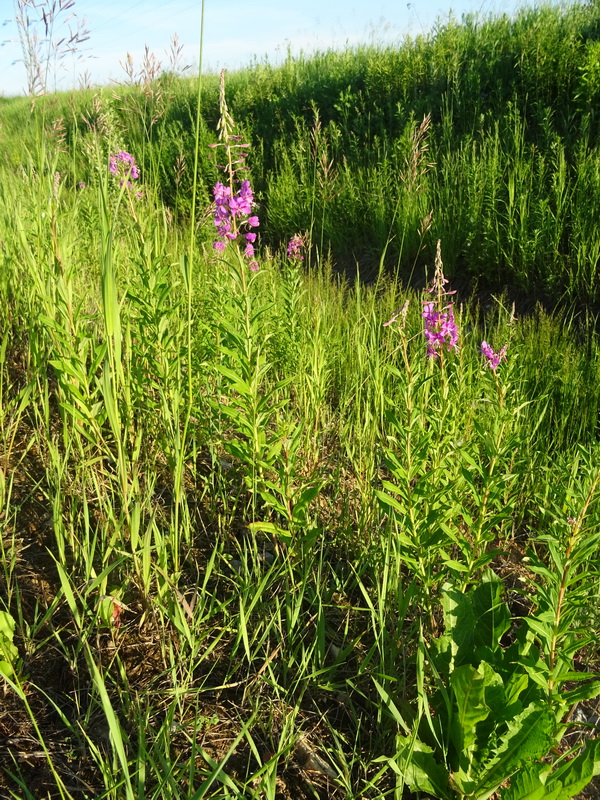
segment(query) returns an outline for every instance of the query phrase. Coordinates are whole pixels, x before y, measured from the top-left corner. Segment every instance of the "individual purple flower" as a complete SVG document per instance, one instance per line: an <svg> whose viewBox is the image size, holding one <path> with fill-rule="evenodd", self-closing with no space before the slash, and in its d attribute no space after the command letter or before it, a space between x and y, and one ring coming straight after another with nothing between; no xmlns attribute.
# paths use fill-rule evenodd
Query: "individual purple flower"
<svg viewBox="0 0 600 800"><path fill-rule="evenodd" d="M496 370L502 360L506 360L506 354L508 345L504 345L496 354L490 345L486 341L482 341L480 350L486 360L486 364L492 371Z"/></svg>
<svg viewBox="0 0 600 800"><path fill-rule="evenodd" d="M231 195L231 191L229 187L217 181L213 190L213 194L215 198L215 202L218 204L222 201L228 199Z"/></svg>

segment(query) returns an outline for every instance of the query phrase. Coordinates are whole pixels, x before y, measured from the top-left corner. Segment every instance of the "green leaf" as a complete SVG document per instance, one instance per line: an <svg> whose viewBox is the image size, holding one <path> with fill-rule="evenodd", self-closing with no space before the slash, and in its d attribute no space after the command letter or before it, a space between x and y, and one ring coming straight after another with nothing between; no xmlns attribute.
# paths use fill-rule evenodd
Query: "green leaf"
<svg viewBox="0 0 600 800"><path fill-rule="evenodd" d="M524 768L518 771L511 779L509 788L501 790L500 794L501 800L548 800L547 789L544 782L546 775L550 769L549 765L538 763Z"/></svg>
<svg viewBox="0 0 600 800"><path fill-rule="evenodd" d="M508 723L508 729L502 737L499 745L486 766L486 772L477 787L478 791L491 790L496 788L519 769L545 756L554 742L554 734L556 725L553 713L545 703L531 703L527 708Z"/></svg>
<svg viewBox="0 0 600 800"><path fill-rule="evenodd" d="M396 498L380 490L375 490L375 494L378 499L382 505L386 507L391 508L403 514L406 512L405 506L400 503Z"/></svg>
<svg viewBox="0 0 600 800"><path fill-rule="evenodd" d="M484 574L482 583L473 590L471 597L474 617L476 621L474 635L475 646L486 646L496 649L502 637L510 627L511 620L510 613L502 598L503 584L490 570Z"/></svg>
<svg viewBox="0 0 600 800"><path fill-rule="evenodd" d="M458 740L454 742L460 752L468 751L476 740L476 724L488 717L490 710L485 701L485 672L481 669L475 669L472 665L466 664L455 669L450 677L450 683L454 693L457 707L457 715L455 719L458 727Z"/></svg>
<svg viewBox="0 0 600 800"><path fill-rule="evenodd" d="M552 774L547 782L547 791L555 790L554 785L556 782L560 791L556 794L552 794L552 800L568 800L581 792L590 782L596 776L600 774L600 737L587 743L584 751L575 758L563 764L561 768Z"/></svg>
<svg viewBox="0 0 600 800"><path fill-rule="evenodd" d="M0 611L0 675L9 678L13 676L15 671L14 666L18 659L18 651L13 641L15 626L15 621L11 614L4 611Z"/></svg>
<svg viewBox="0 0 600 800"><path fill-rule="evenodd" d="M470 599L450 583L445 583L442 589L442 603L446 634L450 639L450 663L448 667L448 672L452 671L455 661L458 666L463 661L469 661L473 654L473 636L476 623Z"/></svg>
<svg viewBox="0 0 600 800"><path fill-rule="evenodd" d="M315 526L315 527L303 529L297 536L297 537L302 543L305 547L312 547L319 538L321 538L323 533L322 528Z"/></svg>
<svg viewBox="0 0 600 800"><path fill-rule="evenodd" d="M447 769L436 761L433 755L433 750L418 739L413 742L411 738L399 736L398 741L402 743L396 757L400 771L411 789L426 792L439 800L450 800L455 797L455 793L449 786Z"/></svg>
<svg viewBox="0 0 600 800"><path fill-rule="evenodd" d="M283 517L288 518L288 511L279 498L263 489L259 489L259 494L267 506L275 511Z"/></svg>
<svg viewBox="0 0 600 800"><path fill-rule="evenodd" d="M407 734L411 732L398 708L385 688L374 678L373 679L376 688L384 703L397 723Z"/></svg>
<svg viewBox="0 0 600 800"><path fill-rule="evenodd" d="M126 751L126 735L112 704L106 686L105 679L95 662L94 657L87 641L85 647L86 660L90 671L93 683L100 697L101 704L108 726L108 731L111 743L121 768L121 773L124 779L125 789L124 793L126 800L135 800L135 794L132 783L132 778Z"/></svg>
<svg viewBox="0 0 600 800"><path fill-rule="evenodd" d="M460 563L453 559L444 551L440 549L439 555L445 566L449 568L458 572L468 572L469 568L465 565Z"/></svg>
<svg viewBox="0 0 600 800"><path fill-rule="evenodd" d="M253 531L262 531L276 536L288 545L292 540L292 536L290 532L277 526L273 523L269 522L264 522L257 521L248 524L248 528Z"/></svg>
<svg viewBox="0 0 600 800"><path fill-rule="evenodd" d="M594 699L600 695L600 680L595 680L588 683L586 683L572 690L561 693L562 700L570 706L583 701L591 699Z"/></svg>
<svg viewBox="0 0 600 800"><path fill-rule="evenodd" d="M294 522L302 523L308 506L318 495L321 487L318 485L316 486L311 486L303 491L295 502L293 508L293 516Z"/></svg>
<svg viewBox="0 0 600 800"><path fill-rule="evenodd" d="M102 378L102 391L104 399L106 411L113 435L118 442L121 438L121 421L117 401L116 390L111 373L110 366L107 359L105 363Z"/></svg>

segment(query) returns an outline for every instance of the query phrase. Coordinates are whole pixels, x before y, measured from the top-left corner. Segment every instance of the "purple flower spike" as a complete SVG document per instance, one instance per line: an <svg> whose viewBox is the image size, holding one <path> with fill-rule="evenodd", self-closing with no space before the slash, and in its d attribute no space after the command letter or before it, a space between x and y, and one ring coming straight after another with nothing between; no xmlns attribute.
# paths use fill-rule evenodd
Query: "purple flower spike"
<svg viewBox="0 0 600 800"><path fill-rule="evenodd" d="M302 249L304 245L303 238L299 234L295 234L290 240L287 247L287 255L291 260L298 261L303 261Z"/></svg>
<svg viewBox="0 0 600 800"><path fill-rule="evenodd" d="M218 252L223 252L228 242L237 240L241 234L244 240L244 255L249 261L251 271L258 271L258 264L254 259L255 252L253 244L256 240L256 234L247 229L259 226L259 218L255 215L251 215L254 200L251 186L249 180L243 180L237 193L233 195L231 187L217 181L213 190L214 202L214 208L213 217L219 239L213 243L213 248Z"/></svg>
<svg viewBox="0 0 600 800"><path fill-rule="evenodd" d="M117 153L111 154L109 160L109 170L112 174L121 178L119 186L125 186L129 189L132 185L131 181L140 178L139 166L135 162L135 157L125 151L120 151Z"/></svg>
<svg viewBox="0 0 600 800"><path fill-rule="evenodd" d="M236 253L246 259L250 270L258 271L258 263L255 258L255 243L258 236L250 230L259 226L259 218L253 211L256 204L250 181L239 173L248 169L244 164L247 154L246 150L249 146L241 135L233 133L234 122L228 111L225 96L224 71L221 71L220 96L221 119L219 125L219 142L208 146L224 148L225 164L216 168L225 171L226 183L216 182L213 192L214 201L213 218L218 239L213 246L218 253L226 251L230 242L236 243Z"/></svg>
<svg viewBox="0 0 600 800"><path fill-rule="evenodd" d="M427 357L432 358L437 358L445 347L449 352L451 349L458 350L458 328L455 320L452 302L443 307L444 298L455 293L455 291L449 291L445 288L448 281L444 276L441 254L441 243L438 239L435 263L435 274L430 286L425 290L436 296L436 300L425 301L423 305L424 333L427 346Z"/></svg>
<svg viewBox="0 0 600 800"><path fill-rule="evenodd" d="M458 328L454 318L453 304L446 306L440 311L435 311L435 302L425 302L422 316L424 320L424 331L427 347L427 355L431 358L437 358L444 346L448 351L458 349Z"/></svg>
<svg viewBox="0 0 600 800"><path fill-rule="evenodd" d="M504 345L496 354L491 347L486 341L482 341L480 350L486 360L486 364L492 371L496 370L502 360L507 360L506 355L508 345Z"/></svg>

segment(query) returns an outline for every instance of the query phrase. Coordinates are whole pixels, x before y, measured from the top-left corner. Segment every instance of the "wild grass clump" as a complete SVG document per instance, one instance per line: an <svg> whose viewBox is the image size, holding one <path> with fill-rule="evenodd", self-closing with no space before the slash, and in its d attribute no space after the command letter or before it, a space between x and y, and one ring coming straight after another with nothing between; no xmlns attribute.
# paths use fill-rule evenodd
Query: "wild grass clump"
<svg viewBox="0 0 600 800"><path fill-rule="evenodd" d="M309 128L296 118L295 149L274 144L281 171L264 172L251 136L260 124L247 116L240 128L223 79L205 93L217 92L214 131L198 116L192 152L174 154L169 126L179 83L168 101L159 77L139 93L98 94L84 116L71 99L72 124L58 125L47 100L36 106L33 144L18 165L5 158L0 165L0 300L3 304L0 350L0 678L2 685L0 787L13 798L385 798L417 791L439 798L575 797L600 773L600 740L593 736L598 680L597 558L599 530L599 346L595 320L537 310L525 317L505 296L472 298L447 277L445 238L435 237L440 216L502 228L524 283L536 272L523 181L537 193L541 174L557 189L545 199L556 214L561 193L561 154L529 173L522 117L515 111L508 189L501 180L505 143L498 129L480 142L498 170L476 172L481 194L460 193L458 167L480 151L463 141L455 167L439 153L454 152L448 115L405 116L393 156L384 141L359 164L338 158L345 133L312 108ZM376 202L382 247L369 284L340 276L327 254L335 241L361 241L357 215L366 216ZM165 203L163 176L176 158L178 201ZM288 62L277 75L295 91L306 64ZM407 261L410 286L384 267L390 255ZM370 65L366 54L340 61L338 74ZM420 50L468 35L450 27ZM394 195L374 180L380 167L397 186ZM457 194L440 207L436 186ZM129 105L131 126L123 126L120 105Z"/></svg>

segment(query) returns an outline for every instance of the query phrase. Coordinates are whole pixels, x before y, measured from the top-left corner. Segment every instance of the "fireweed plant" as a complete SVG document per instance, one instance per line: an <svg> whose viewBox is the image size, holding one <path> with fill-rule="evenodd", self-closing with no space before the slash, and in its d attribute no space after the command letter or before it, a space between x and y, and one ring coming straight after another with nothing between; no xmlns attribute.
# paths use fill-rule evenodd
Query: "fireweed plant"
<svg viewBox="0 0 600 800"><path fill-rule="evenodd" d="M401 396L387 412L389 446L384 449L386 467L390 471L377 495L395 533L400 556L418 577L424 606L432 615L437 590L449 573L466 588L494 558L496 551L491 545L508 534L508 524L515 501L515 483L518 475L519 443L513 432L520 413L520 408L509 407L513 391L509 369L500 375L500 362L506 359L507 345L496 354L484 341L480 349L488 376L478 373L477 365L459 357L460 328L452 305L447 299L456 292L448 290L438 241L434 277L426 292L434 297L423 301L421 336L425 339L425 353L417 363L411 354L420 335L409 332L407 303L382 325L398 334L404 370L387 367L398 380ZM467 384L478 377L484 387L495 388L475 404L468 397ZM465 419L457 417L455 408L468 403L471 407ZM431 615L430 626L436 627Z"/></svg>
<svg viewBox="0 0 600 800"><path fill-rule="evenodd" d="M501 361L506 359L507 345L504 345L498 352L494 352L491 346L484 340L481 344L481 352L486 361L487 366L493 371L497 369Z"/></svg>
<svg viewBox="0 0 600 800"><path fill-rule="evenodd" d="M289 240L286 251L288 259L295 261L301 261L305 258L302 253L305 245L304 239L300 234L296 234Z"/></svg>
<svg viewBox="0 0 600 800"><path fill-rule="evenodd" d="M555 568L549 571L532 548L528 558L535 574L545 576L540 588L532 581L537 612L511 631L512 645L500 643L511 627L509 611L502 598L502 584L489 567L510 535L518 493L522 443L516 428L521 415L506 343L497 353L484 339L479 348L484 368L468 370L456 360L444 362L444 355L458 350L459 327L449 304L438 242L435 277L428 291L435 293L436 302L425 300L422 316L428 366L426 377L410 356L411 338L407 324L408 308L406 304L382 325L399 334L404 371L393 369L393 375L402 382L403 391L388 414L388 445L384 450L387 474L377 495L388 518L388 548L407 569L405 615L413 603L420 628L420 643L416 658L418 696L415 708L404 706L392 669L373 678L378 694L398 725L395 756L385 760L398 778L396 789L399 797L406 786L446 800L484 800L494 795L513 800L537 797L573 798L600 770L600 739L581 751L576 747L567 758L541 763L562 742L575 701L600 694L600 683L573 671L573 657L589 640L580 626L582 617L572 604L564 620L565 596L570 589L574 602L586 574L584 562L591 550L597 552L597 531L581 538L582 522L596 498L600 472L585 457L583 470L578 459L572 470L583 483L579 491L566 490L561 529L568 532L561 547L553 536L548 540ZM438 401L451 404L459 399L455 386L468 379L480 382L482 396L461 431L454 416L445 414ZM581 684L575 689L564 688L570 677ZM582 510L564 519L568 505ZM425 386L433 383L425 404L423 398ZM444 420L444 431L435 422L440 415ZM439 367L439 376L431 373L432 364ZM443 623L435 612L442 605Z"/></svg>
<svg viewBox="0 0 600 800"><path fill-rule="evenodd" d="M252 271L258 271L259 265L255 258L254 242L256 241L256 233L250 230L242 231L259 226L259 218L255 215L251 215L254 202L249 180L243 180L239 190L234 197L230 187L217 182L214 188L214 222L220 238L213 243L214 250L222 254L228 243L238 241L238 237L243 237L244 242L243 255L249 262L249 266Z"/></svg>
<svg viewBox="0 0 600 800"><path fill-rule="evenodd" d="M456 399L457 381L447 379L445 357L458 352L459 329L451 306L446 299L452 293L446 290L440 246L438 242L434 277L426 292L435 298L424 300L421 315L421 331L411 334L408 322L409 306L406 304L382 325L400 337L399 347L404 369L391 365L387 367L398 380L399 396L387 410L387 446L383 446L387 474L377 495L382 508L389 516L390 532L396 553L415 576L418 583L418 594L432 629L434 625L435 594L441 575L440 564L454 562L452 551L458 537L452 526L457 510L454 488L460 475L460 466L457 458L455 418L449 411ZM425 353L416 363L411 351L422 336L426 343Z"/></svg>
<svg viewBox="0 0 600 800"><path fill-rule="evenodd" d="M217 367L221 392L227 398L216 406L218 415L227 418L237 434L224 440L223 446L243 467L245 485L250 497L250 513L254 529L266 531L288 541L306 519L308 505L319 491L309 483L296 484L296 460L301 430L281 424L282 410L289 401L287 388L290 378L269 384L268 378L273 366L269 357L266 318L272 304L261 298L259 264L255 257L256 233L251 229L259 227L259 218L253 211L255 204L250 182L247 178L240 178L247 170L245 163L247 145L233 132L234 123L226 104L224 77L222 72L220 91L221 115L219 124L220 142L213 147L222 147L226 163L220 167L226 175L227 185L217 181L213 191L214 203L213 219L218 237L212 246L218 256L217 273L224 267L229 280L223 283L221 274L215 280L215 304L221 309L219 327L221 362ZM277 525L266 518L273 512L279 521ZM315 538L312 527L307 537Z"/></svg>

